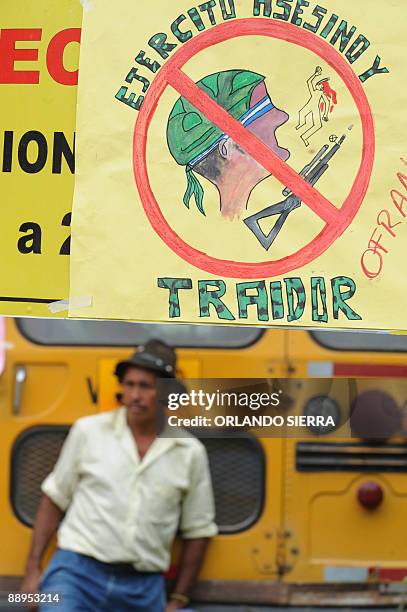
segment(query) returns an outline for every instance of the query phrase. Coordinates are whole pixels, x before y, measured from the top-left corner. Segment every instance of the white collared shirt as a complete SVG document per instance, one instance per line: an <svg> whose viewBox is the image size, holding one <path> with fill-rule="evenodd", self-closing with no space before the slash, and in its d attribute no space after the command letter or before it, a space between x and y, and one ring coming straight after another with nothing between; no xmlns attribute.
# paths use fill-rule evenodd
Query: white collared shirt
<svg viewBox="0 0 407 612"><path fill-rule="evenodd" d="M171 431L172 438L160 436L153 443L141 462L135 441L127 424L126 408L122 407L112 412L81 418L72 427L53 471L42 484L42 491L66 514L58 530L58 544L60 548L91 556L103 562L132 563L139 571L166 571L169 566L171 545L179 527L183 538L190 539L214 536L218 531L214 521L214 502L207 457L204 447L195 437Z"/></svg>

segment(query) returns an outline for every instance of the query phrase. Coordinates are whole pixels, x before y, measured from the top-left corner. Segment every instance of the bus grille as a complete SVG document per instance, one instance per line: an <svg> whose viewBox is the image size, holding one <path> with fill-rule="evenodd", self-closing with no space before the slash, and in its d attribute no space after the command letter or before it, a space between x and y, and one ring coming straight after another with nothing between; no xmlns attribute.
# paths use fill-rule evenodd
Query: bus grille
<svg viewBox="0 0 407 612"><path fill-rule="evenodd" d="M358 443L322 443L302 442L296 444L296 467L299 472L319 472L323 471L342 472L407 472L407 445L401 444L383 444L377 445Z"/></svg>
<svg viewBox="0 0 407 612"><path fill-rule="evenodd" d="M11 499L15 513L19 519L28 526L32 526L41 495L41 484L45 477L51 472L58 457L61 446L69 431L68 427L44 427L28 429L17 439L12 452Z"/></svg>
<svg viewBox="0 0 407 612"><path fill-rule="evenodd" d="M265 471L263 449L254 437L243 435L233 438L205 438L201 439L208 453L215 498L217 524L221 533L233 533L246 529L258 519L263 507ZM16 440L12 453L11 498L14 511L19 520L28 526L32 526L41 496L41 483L52 470L70 427L42 426L27 430Z"/></svg>
<svg viewBox="0 0 407 612"><path fill-rule="evenodd" d="M234 533L246 529L256 522L263 510L265 482L265 467L263 451L255 437L242 435L238 437L215 438L201 438L201 442L205 445L208 454L215 499L216 513L216 521L221 533Z"/></svg>

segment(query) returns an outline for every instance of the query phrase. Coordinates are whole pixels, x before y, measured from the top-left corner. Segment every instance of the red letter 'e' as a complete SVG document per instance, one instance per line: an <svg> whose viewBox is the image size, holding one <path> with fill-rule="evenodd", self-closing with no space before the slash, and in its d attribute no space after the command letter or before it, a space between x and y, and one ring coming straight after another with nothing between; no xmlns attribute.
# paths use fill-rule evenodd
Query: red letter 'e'
<svg viewBox="0 0 407 612"><path fill-rule="evenodd" d="M14 71L14 63L17 61L38 61L38 49L16 49L15 44L18 41L41 41L42 29L36 28L34 29L2 29L0 36L0 84L39 84L39 71L30 71L28 70Z"/></svg>

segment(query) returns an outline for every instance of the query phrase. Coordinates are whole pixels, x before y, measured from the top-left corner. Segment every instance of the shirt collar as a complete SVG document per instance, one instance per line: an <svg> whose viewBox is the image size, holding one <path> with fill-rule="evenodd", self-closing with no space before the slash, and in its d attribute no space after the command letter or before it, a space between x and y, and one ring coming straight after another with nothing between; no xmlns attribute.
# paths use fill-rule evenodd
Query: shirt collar
<svg viewBox="0 0 407 612"><path fill-rule="evenodd" d="M157 440L166 439L170 439L174 440L174 443L184 445L188 443L189 434L183 429L175 427L170 427L167 423ZM113 411L113 427L117 435L121 435L124 431L129 429L127 422L127 410L125 406L121 406L121 407Z"/></svg>
<svg viewBox="0 0 407 612"><path fill-rule="evenodd" d="M123 406L114 411L113 416L113 430L131 457L139 466L140 471L143 470L157 459L163 454L167 452L175 445L187 445L187 434L180 430L171 428L167 425L153 443L141 463L138 455L136 443L130 430L127 423L127 408Z"/></svg>

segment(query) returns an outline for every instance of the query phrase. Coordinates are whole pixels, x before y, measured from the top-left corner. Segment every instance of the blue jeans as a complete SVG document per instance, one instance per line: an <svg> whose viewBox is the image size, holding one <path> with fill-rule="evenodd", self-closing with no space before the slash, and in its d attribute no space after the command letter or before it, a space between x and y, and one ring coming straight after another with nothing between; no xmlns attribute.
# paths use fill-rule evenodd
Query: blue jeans
<svg viewBox="0 0 407 612"><path fill-rule="evenodd" d="M54 555L42 578L40 588L41 593L59 593L62 599L61 603L47 603L40 606L40 612L131 612L164 612L165 604L164 577L160 574L138 573L132 573L77 553L59 549Z"/></svg>

